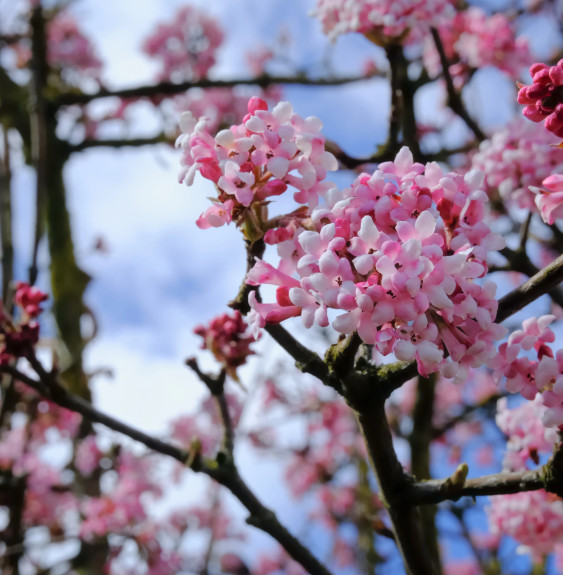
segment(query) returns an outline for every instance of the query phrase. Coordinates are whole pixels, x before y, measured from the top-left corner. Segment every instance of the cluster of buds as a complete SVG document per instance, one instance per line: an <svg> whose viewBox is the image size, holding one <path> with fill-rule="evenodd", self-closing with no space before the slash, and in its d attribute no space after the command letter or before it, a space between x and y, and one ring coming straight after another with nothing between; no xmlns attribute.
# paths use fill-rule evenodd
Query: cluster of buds
<svg viewBox="0 0 563 575"><path fill-rule="evenodd" d="M179 137L176 144L183 152L181 162L184 167L179 178L191 186L197 171L216 185L219 194L211 207L202 214L196 223L201 228L218 227L233 221L241 228L247 239L254 241L263 237L265 233L280 224L279 220L268 221L266 206L270 199L283 193L291 186L295 189L294 200L313 209L331 186L326 180L327 170L337 170L337 162L334 156L325 149L325 140L320 131L323 125L317 117L304 118L294 113L291 104L282 101L270 111L265 100L254 97L248 102L248 113L240 124L221 131L214 137L210 134L206 118L196 119L189 111L182 115L180 125L183 133ZM296 213L296 217L309 213L306 207Z"/></svg>
<svg viewBox="0 0 563 575"><path fill-rule="evenodd" d="M33 321L42 312L41 303L46 300L48 296L37 288L22 282L18 282L14 296L14 304L20 308L21 316L16 324L4 311L0 311L0 334L3 340L3 346L0 352L0 363L5 365L15 358L24 356L39 339L39 324Z"/></svg>
<svg viewBox="0 0 563 575"><path fill-rule="evenodd" d="M254 353L249 347L254 341L253 336L248 333L248 325L239 311L235 311L231 314L226 313L215 317L207 326L201 325L196 327L193 332L202 337L203 341L201 348L211 351L217 360L226 370L230 376L237 380L236 369L246 363L248 356Z"/></svg>
<svg viewBox="0 0 563 575"><path fill-rule="evenodd" d="M519 84L518 103L525 105L523 112L524 116L535 122L544 122L545 128L560 138L563 138L563 59L551 67L542 63L534 63L529 69L533 83L529 85Z"/></svg>

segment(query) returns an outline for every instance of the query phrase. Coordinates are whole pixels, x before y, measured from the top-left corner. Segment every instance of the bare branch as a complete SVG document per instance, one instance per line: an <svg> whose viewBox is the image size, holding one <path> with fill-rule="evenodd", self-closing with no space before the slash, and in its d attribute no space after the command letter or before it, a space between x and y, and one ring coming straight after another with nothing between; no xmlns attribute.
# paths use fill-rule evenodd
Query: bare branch
<svg viewBox="0 0 563 575"><path fill-rule="evenodd" d="M467 111L460 96L456 90L449 70L449 63L438 31L433 27L431 31L433 39L440 57L443 74L445 79L448 96L448 105L458 116L464 120L467 125L473 132L478 140L482 141L486 139L486 135L482 131Z"/></svg>
<svg viewBox="0 0 563 575"><path fill-rule="evenodd" d="M500 323L527 305L548 292L560 284L563 280L563 255L561 255L548 266L544 268L534 275L526 282L499 300L499 305L496 319L496 323Z"/></svg>
<svg viewBox="0 0 563 575"><path fill-rule="evenodd" d="M224 388L227 373L224 368L217 376L211 376L201 371L195 358L190 358L185 361L187 366L191 368L198 377L206 386L215 400L217 407L219 411L224 430L223 443L223 448L228 455L232 457L234 446L234 433L232 421L228 408Z"/></svg>
<svg viewBox="0 0 563 575"><path fill-rule="evenodd" d="M457 500L464 496L486 496L505 494L509 494L526 491L531 491L546 488L541 469L532 471L498 473L474 479L467 479L461 487L454 484L447 479L443 480L432 480L416 483L406 490L405 496L407 500L416 505L436 504L446 500Z"/></svg>
<svg viewBox="0 0 563 575"><path fill-rule="evenodd" d="M164 134L159 134L155 136L146 138L118 139L111 139L101 140L87 139L75 145L69 144L69 152L79 152L87 149L103 147L117 148L128 147L140 147L148 145L153 145L161 143L170 143L171 139Z"/></svg>
<svg viewBox="0 0 563 575"><path fill-rule="evenodd" d="M337 86L362 81L378 76L382 77L381 72L368 75L341 77L309 78L305 75L285 76L276 76L264 75L254 78L241 78L229 80L213 80L206 78L198 80L179 83L168 83L164 82L157 84L117 90L112 90L103 88L92 94L81 93L77 94L66 94L58 96L53 102L56 107L77 104L84 104L100 98L117 97L126 99L147 98L165 95L169 96L183 93L192 88L228 88L245 85L256 86L264 88L274 85L281 85Z"/></svg>
<svg viewBox="0 0 563 575"><path fill-rule="evenodd" d="M543 489L561 496L563 495L563 442L559 441L555 446L552 457L546 464L535 470L526 470L518 472L506 472L488 475L472 479L465 479L468 467L464 464L464 474L456 478L455 475L447 479L418 482L408 485L404 493L405 500L414 505L434 504L447 500L457 500L464 496L489 496L516 493Z"/></svg>

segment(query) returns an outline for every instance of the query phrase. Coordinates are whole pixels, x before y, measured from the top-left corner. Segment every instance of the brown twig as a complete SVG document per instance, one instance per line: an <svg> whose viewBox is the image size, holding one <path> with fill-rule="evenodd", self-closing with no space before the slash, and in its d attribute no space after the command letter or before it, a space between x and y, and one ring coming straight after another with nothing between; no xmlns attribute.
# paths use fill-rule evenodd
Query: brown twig
<svg viewBox="0 0 563 575"><path fill-rule="evenodd" d="M549 461L538 469L515 472L506 472L488 475L472 479L466 479L467 468L466 464L464 473L454 478L455 475L447 479L418 482L409 485L404 494L405 499L415 505L435 504L447 500L457 500L464 496L487 496L517 493L542 489L563 496L563 442L559 441L556 445Z"/></svg>
<svg viewBox="0 0 563 575"><path fill-rule="evenodd" d="M439 55L448 95L448 105L459 117L463 119L479 141L485 140L486 136L466 110L461 98L454 86L452 78L449 69L449 63L439 33L435 28L431 28L431 33L437 50Z"/></svg>
<svg viewBox="0 0 563 575"><path fill-rule="evenodd" d="M563 255L561 255L549 265L538 272L523 284L499 300L499 305L496 320L498 324L503 321L527 305L548 292L560 284L563 280Z"/></svg>
<svg viewBox="0 0 563 575"><path fill-rule="evenodd" d="M127 99L148 98L165 95L169 96L183 93L192 88L229 88L243 85L258 86L264 88L275 85L337 86L366 80L376 76L382 76L381 72L368 75L340 77L310 78L305 75L287 76L278 76L264 75L254 78L241 78L229 80L212 80L207 78L179 83L170 83L164 82L157 84L124 89L114 90L103 88L94 93L89 94L83 93L75 93L60 95L52 102L56 107L77 104L84 104L101 98L114 97Z"/></svg>
<svg viewBox="0 0 563 575"><path fill-rule="evenodd" d="M140 147L149 145L153 145L161 143L170 143L172 139L163 134L159 134L153 137L125 139L111 139L101 140L87 139L77 144L73 145L69 144L69 152L78 152L94 148L107 147L112 148L135 147Z"/></svg>
<svg viewBox="0 0 563 575"><path fill-rule="evenodd" d="M198 377L206 386L209 390L215 401L223 424L223 449L226 454L232 458L234 446L234 432L232 420L229 411L224 389L227 374L224 369L216 376L211 376L201 371L195 358L190 358L185 361L187 366L191 368Z"/></svg>

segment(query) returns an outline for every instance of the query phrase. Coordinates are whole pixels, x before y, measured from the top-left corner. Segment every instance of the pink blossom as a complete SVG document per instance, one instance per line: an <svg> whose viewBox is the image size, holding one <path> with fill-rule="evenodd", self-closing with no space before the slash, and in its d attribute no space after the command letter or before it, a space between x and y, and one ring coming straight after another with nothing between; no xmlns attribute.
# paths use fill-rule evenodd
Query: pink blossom
<svg viewBox="0 0 563 575"><path fill-rule="evenodd" d="M488 66L494 66L512 76L519 76L522 67L529 65L531 57L527 41L523 36L517 38L512 24L504 14L487 15L480 7L471 6L465 10L457 11L451 18L444 20L438 29L447 58L450 63L450 72L459 88L469 79L472 70ZM431 38L427 36L424 43L423 62L431 78L439 76L441 72L441 64L439 55Z"/></svg>
<svg viewBox="0 0 563 575"><path fill-rule="evenodd" d="M49 64L63 73L64 80L70 83L74 83L83 76L98 80L102 67L102 63L96 55L93 45L80 29L74 17L68 11L60 11L50 23L47 28L47 38L48 46L47 55Z"/></svg>
<svg viewBox="0 0 563 575"><path fill-rule="evenodd" d="M503 466L505 470L516 471L526 468L526 463L529 458L537 465L541 454L550 454L557 439L557 430L553 428L546 428L542 421L546 409L542 402L539 393L533 401L527 402L513 409L508 409L507 398L498 400L496 422L498 426L508 438L507 449Z"/></svg>
<svg viewBox="0 0 563 575"><path fill-rule="evenodd" d="M563 501L555 495L542 490L505 495L499 495L492 498L488 513L490 526L493 534L508 535L514 538L520 545L520 549L531 554L535 561L539 561L547 554L552 552L555 545L563 543Z"/></svg>
<svg viewBox="0 0 563 575"><path fill-rule="evenodd" d="M158 25L154 33L143 42L143 49L146 54L160 61L161 69L158 80L165 81L180 82L199 79L207 76L210 69L216 62L216 53L223 40L223 32L216 20L205 13L192 6L181 7L169 23L162 23Z"/></svg>
<svg viewBox="0 0 563 575"><path fill-rule="evenodd" d="M264 45L258 45L246 53L246 60L247 64L253 76L257 77L265 74L267 63L274 58L274 53L271 48Z"/></svg>
<svg viewBox="0 0 563 575"><path fill-rule="evenodd" d="M485 173L484 189L493 200L498 193L505 204L535 211L538 198L543 196L538 190L539 196L529 189L530 186L539 187L544 179L555 171L563 162L563 151L553 145L557 143L557 138L539 126L520 118L511 122L504 128L495 132L491 138L481 143L479 150L471 159L471 167L481 170Z"/></svg>
<svg viewBox="0 0 563 575"><path fill-rule="evenodd" d="M325 150L324 139L320 132L323 124L315 117L303 118L294 113L290 104L286 102L279 103L270 111L266 101L255 97L248 102L248 113L243 119L243 123L221 131L213 138L210 133L209 121L204 118L196 119L191 112L184 112L180 123L183 134L177 139L177 146L183 150L181 180L191 185L197 172L216 184L218 192L213 208L206 211L198 220L198 227L216 227L233 220L243 231L248 240L254 241L278 225L291 226L291 219L267 221L267 205L272 197L282 194L289 186L295 189L294 198L297 203L306 204L312 209L331 186L325 179L328 170L335 170L337 166L334 156ZM301 221L303 214L295 213L294 218Z"/></svg>
<svg viewBox="0 0 563 575"><path fill-rule="evenodd" d="M192 88L185 93L177 95L173 99L174 113L180 113L189 110L195 118L204 117L208 120L206 124L210 132L216 132L235 123L248 112L248 92L239 89L227 87L218 87L216 88ZM279 102L282 98L282 89L276 85L263 89L253 88L252 93L269 102Z"/></svg>
<svg viewBox="0 0 563 575"><path fill-rule="evenodd" d="M432 26L438 25L448 13L453 12L451 4L448 0L360 0L352 2L345 0L318 0L312 14L322 22L323 31L333 39L342 34L350 32L360 32L382 45L393 40L402 39L407 35L410 42L420 38Z"/></svg>
<svg viewBox="0 0 563 575"><path fill-rule="evenodd" d="M121 452L116 469L117 475L117 482L111 491L98 497L91 497L84 500L81 505L81 509L84 519L80 526L80 536L87 540L113 533L118 533L131 528L146 519L147 515L140 495L147 495L160 496L161 490L151 473L151 466L149 458L137 457L130 453Z"/></svg>
<svg viewBox="0 0 563 575"><path fill-rule="evenodd" d="M75 463L76 467L82 475L87 476L91 475L98 466L103 455L103 454L98 447L96 441L95 436L91 435L81 441L76 448Z"/></svg>
<svg viewBox="0 0 563 575"><path fill-rule="evenodd" d="M534 122L540 122L545 120L544 125L547 130L553 133L559 138L563 138L563 59L555 65L550 67L541 63L534 63L529 69L533 84L529 85L520 85L520 90L518 94L518 103L525 105L523 115Z"/></svg>
<svg viewBox="0 0 563 575"><path fill-rule="evenodd" d="M541 404L546 408L542 414L542 422L547 427L563 427L563 350L559 350L555 353L548 344L555 341L555 335L549 327L555 316L551 315L538 318L531 318L523 322L523 330L517 330L510 335L507 342L500 345L497 356L488 363L495 371L497 379L506 378L506 387L508 391L521 393L527 400L533 400L538 393L541 397ZM533 349L535 354L527 353Z"/></svg>
<svg viewBox="0 0 563 575"><path fill-rule="evenodd" d="M535 202L545 223L549 225L553 225L556 219L563 218L563 174L554 174L544 179L542 183L542 188L534 190L537 194L535 198Z"/></svg>

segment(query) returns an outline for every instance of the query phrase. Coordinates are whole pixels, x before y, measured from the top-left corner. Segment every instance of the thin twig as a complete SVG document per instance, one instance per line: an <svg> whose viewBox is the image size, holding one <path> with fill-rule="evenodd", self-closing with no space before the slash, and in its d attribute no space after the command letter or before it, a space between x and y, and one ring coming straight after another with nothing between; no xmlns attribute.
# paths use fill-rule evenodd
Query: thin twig
<svg viewBox="0 0 563 575"><path fill-rule="evenodd" d="M187 366L191 368L198 377L206 386L209 390L215 401L223 424L223 449L231 458L233 454L234 444L234 430L232 420L229 411L224 389L227 374L224 369L216 376L211 376L201 371L195 358L190 358L185 361Z"/></svg>
<svg viewBox="0 0 563 575"><path fill-rule="evenodd" d="M69 152L78 152L89 149L104 147L114 148L133 147L140 147L149 145L153 145L161 143L171 143L172 139L164 134L159 134L155 136L144 138L120 139L109 139L103 140L87 139L77 144L73 145L69 144Z"/></svg>
<svg viewBox="0 0 563 575"><path fill-rule="evenodd" d="M548 266L544 268L534 275L526 282L499 300L499 305L495 322L500 323L527 305L548 292L563 281L563 255L561 255Z"/></svg>
<svg viewBox="0 0 563 575"><path fill-rule="evenodd" d="M491 406L497 402L501 398L507 395L504 393L491 395L479 403L465 406L461 413L453 417L442 426L433 430L433 439L438 439L458 424L466 420L471 415L477 411Z"/></svg>
<svg viewBox="0 0 563 575"><path fill-rule="evenodd" d="M478 140L482 141L486 139L486 135L482 131L474 120L470 116L465 107L460 96L456 90L449 69L449 63L439 33L435 28L431 28L431 33L437 50L439 55L448 95L448 103L450 107L458 116L464 120L467 125L473 132Z"/></svg>

